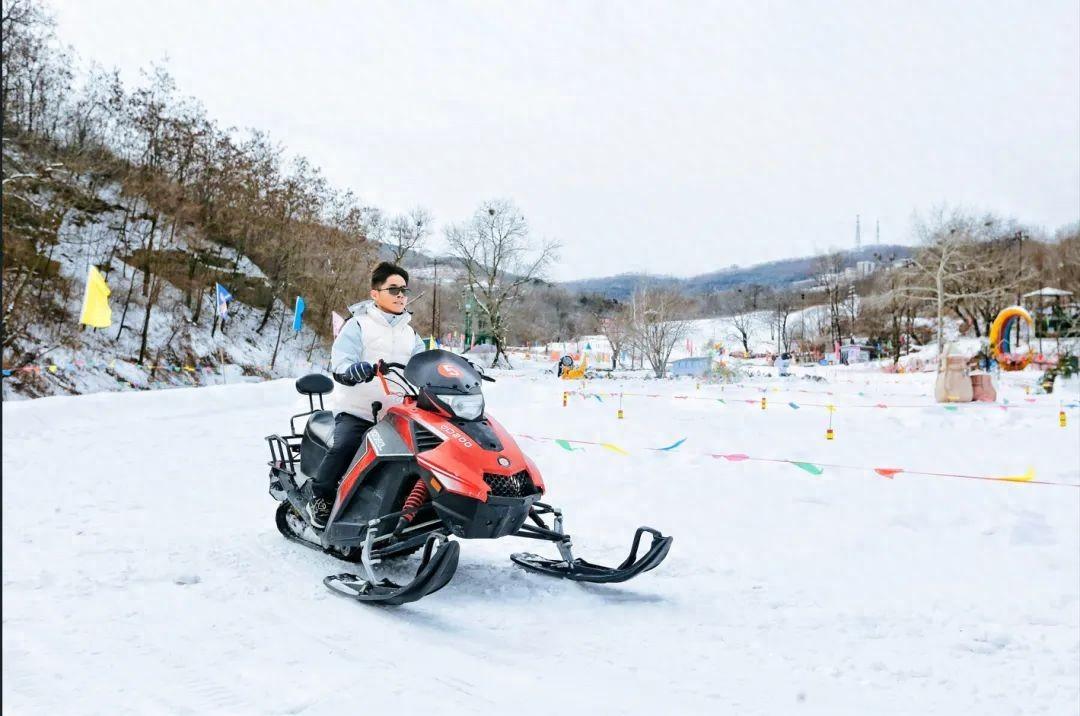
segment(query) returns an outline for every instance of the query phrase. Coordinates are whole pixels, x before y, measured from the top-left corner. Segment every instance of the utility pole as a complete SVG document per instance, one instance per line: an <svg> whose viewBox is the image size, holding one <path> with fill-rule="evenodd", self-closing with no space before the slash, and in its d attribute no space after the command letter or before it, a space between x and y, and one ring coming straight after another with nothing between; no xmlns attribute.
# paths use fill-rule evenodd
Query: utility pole
<svg viewBox="0 0 1080 716"><path fill-rule="evenodd" d="M438 261L436 256L434 262L433 294L431 326L431 335L437 337L436 321L438 297L438 279L437 275Z"/></svg>
<svg viewBox="0 0 1080 716"><path fill-rule="evenodd" d="M1023 272L1023 250L1022 252L1023 241L1026 237L1022 230L1018 230L1014 237L1018 245L1018 262L1017 285L1017 294L1016 305L1020 307L1022 300L1022 288L1021 283ZM1016 321L1016 329L1013 347L1018 346L1019 342L1020 325L1020 321Z"/></svg>
<svg viewBox="0 0 1080 716"><path fill-rule="evenodd" d="M807 343L805 319L807 306L805 293L800 293L801 307L800 313L801 325L801 333L800 352L806 351L804 347Z"/></svg>
<svg viewBox="0 0 1080 716"><path fill-rule="evenodd" d="M857 296L854 284L850 284L848 291L849 311L851 320L849 334L850 339L852 344L854 344L855 323L856 319L856 306Z"/></svg>
<svg viewBox="0 0 1080 716"><path fill-rule="evenodd" d="M1022 231L1017 231L1013 238L1017 241L1018 247L1017 300L1017 305L1021 305L1022 294L1021 296L1022 288L1020 282L1021 281L1023 261L1022 242L1026 237Z"/></svg>

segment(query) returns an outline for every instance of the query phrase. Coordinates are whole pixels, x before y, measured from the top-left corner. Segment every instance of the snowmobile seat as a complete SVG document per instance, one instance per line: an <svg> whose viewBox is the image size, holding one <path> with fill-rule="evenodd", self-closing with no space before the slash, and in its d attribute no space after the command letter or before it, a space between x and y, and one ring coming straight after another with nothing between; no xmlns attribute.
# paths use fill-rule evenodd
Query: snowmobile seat
<svg viewBox="0 0 1080 716"><path fill-rule="evenodd" d="M297 379L295 384L297 391L302 394L309 395L321 395L329 393L333 390L333 382L328 376L320 374L309 374Z"/></svg>
<svg viewBox="0 0 1080 716"><path fill-rule="evenodd" d="M308 420L305 430L305 438L314 439L324 446L328 448L332 445L335 422L333 412L328 410L314 411Z"/></svg>
<svg viewBox="0 0 1080 716"><path fill-rule="evenodd" d="M333 442L333 436L335 423L333 411L321 410L311 414L304 429L304 438L301 444L300 469L305 475L314 476Z"/></svg>
<svg viewBox="0 0 1080 716"><path fill-rule="evenodd" d="M327 376L320 374L308 374L296 380L295 385L298 392L308 397L309 403L309 410L293 416L290 420L290 425L294 436L298 434L295 427L295 419L321 411L325 411L325 406L323 400L323 395L332 391L334 386L333 381ZM318 395L320 406L317 410L314 405L314 395Z"/></svg>

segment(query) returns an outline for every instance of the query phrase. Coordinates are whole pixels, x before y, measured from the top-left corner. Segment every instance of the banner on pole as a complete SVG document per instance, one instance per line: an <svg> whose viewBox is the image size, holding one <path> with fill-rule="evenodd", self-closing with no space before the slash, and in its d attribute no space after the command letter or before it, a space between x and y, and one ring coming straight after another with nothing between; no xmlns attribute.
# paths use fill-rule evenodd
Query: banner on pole
<svg viewBox="0 0 1080 716"><path fill-rule="evenodd" d="M97 328L105 328L111 326L111 309L108 302L108 298L111 292L104 278L94 266L89 266L86 290L80 319L80 323Z"/></svg>
<svg viewBox="0 0 1080 716"><path fill-rule="evenodd" d="M306 307L304 299L299 296L296 299L294 314L293 330L299 332L302 327L302 316Z"/></svg>
<svg viewBox="0 0 1080 716"><path fill-rule="evenodd" d="M228 318L228 302L233 299L232 294L223 286L219 283L216 283L216 301L218 314L223 322Z"/></svg>

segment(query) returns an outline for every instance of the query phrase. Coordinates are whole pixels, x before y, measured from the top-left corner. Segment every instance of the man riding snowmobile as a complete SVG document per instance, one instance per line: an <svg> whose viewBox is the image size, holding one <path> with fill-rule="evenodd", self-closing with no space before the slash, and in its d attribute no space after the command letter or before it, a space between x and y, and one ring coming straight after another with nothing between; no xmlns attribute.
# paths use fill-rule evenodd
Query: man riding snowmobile
<svg viewBox="0 0 1080 716"><path fill-rule="evenodd" d="M370 299L349 307L353 317L348 319L333 343L331 355L331 369L340 387L334 394L335 419L332 443L312 483L312 498L307 507L313 527L323 529L330 514L338 483L360 445L366 432L374 423L372 403L379 400L384 407L401 402L400 398L385 394L377 383L370 382L376 373L373 365L382 360L393 363L406 363L411 356L424 350L424 343L410 326L411 314L405 312L409 290L407 286L409 278L407 270L388 262L382 262L372 270Z"/></svg>
<svg viewBox="0 0 1080 716"><path fill-rule="evenodd" d="M374 367L381 398L371 406L376 423L367 431L335 494L325 527L317 527L307 513L313 478L333 439L334 415L314 405L336 386L326 375L307 375L296 381L297 390L308 397L310 410L292 417L290 434L267 436L270 452L270 494L281 503L276 514L277 529L288 539L360 565L363 574L339 574L326 577L323 583L335 593L369 603L396 605L414 601L445 587L457 568L460 543L452 539L491 539L509 536L552 542L560 556L552 560L530 553L512 553L511 561L529 571L579 581L610 583L624 581L658 566L667 556L673 538L646 526L637 529L628 557L616 567L606 567L574 556L571 536L564 531L562 510L540 500L548 490L536 464L522 452L512 435L487 412L481 382L494 381L462 357L443 350L428 350L412 356L406 364L381 361ZM402 557L423 549L415 578L401 585L375 574L380 561ZM389 397L393 385L402 398L385 411L380 404ZM295 420L306 417L305 426L298 433ZM647 550L641 538L651 537Z"/></svg>

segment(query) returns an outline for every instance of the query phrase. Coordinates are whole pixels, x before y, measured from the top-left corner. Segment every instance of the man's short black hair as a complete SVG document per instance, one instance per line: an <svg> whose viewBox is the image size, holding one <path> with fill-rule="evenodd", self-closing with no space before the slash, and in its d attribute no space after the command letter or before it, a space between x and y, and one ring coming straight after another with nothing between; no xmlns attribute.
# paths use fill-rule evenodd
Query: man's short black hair
<svg viewBox="0 0 1080 716"><path fill-rule="evenodd" d="M407 284L409 280L409 275L406 270L392 263L383 261L379 263L373 270L371 276L371 288L374 289L382 288L383 284L392 276L397 275L401 276Z"/></svg>

